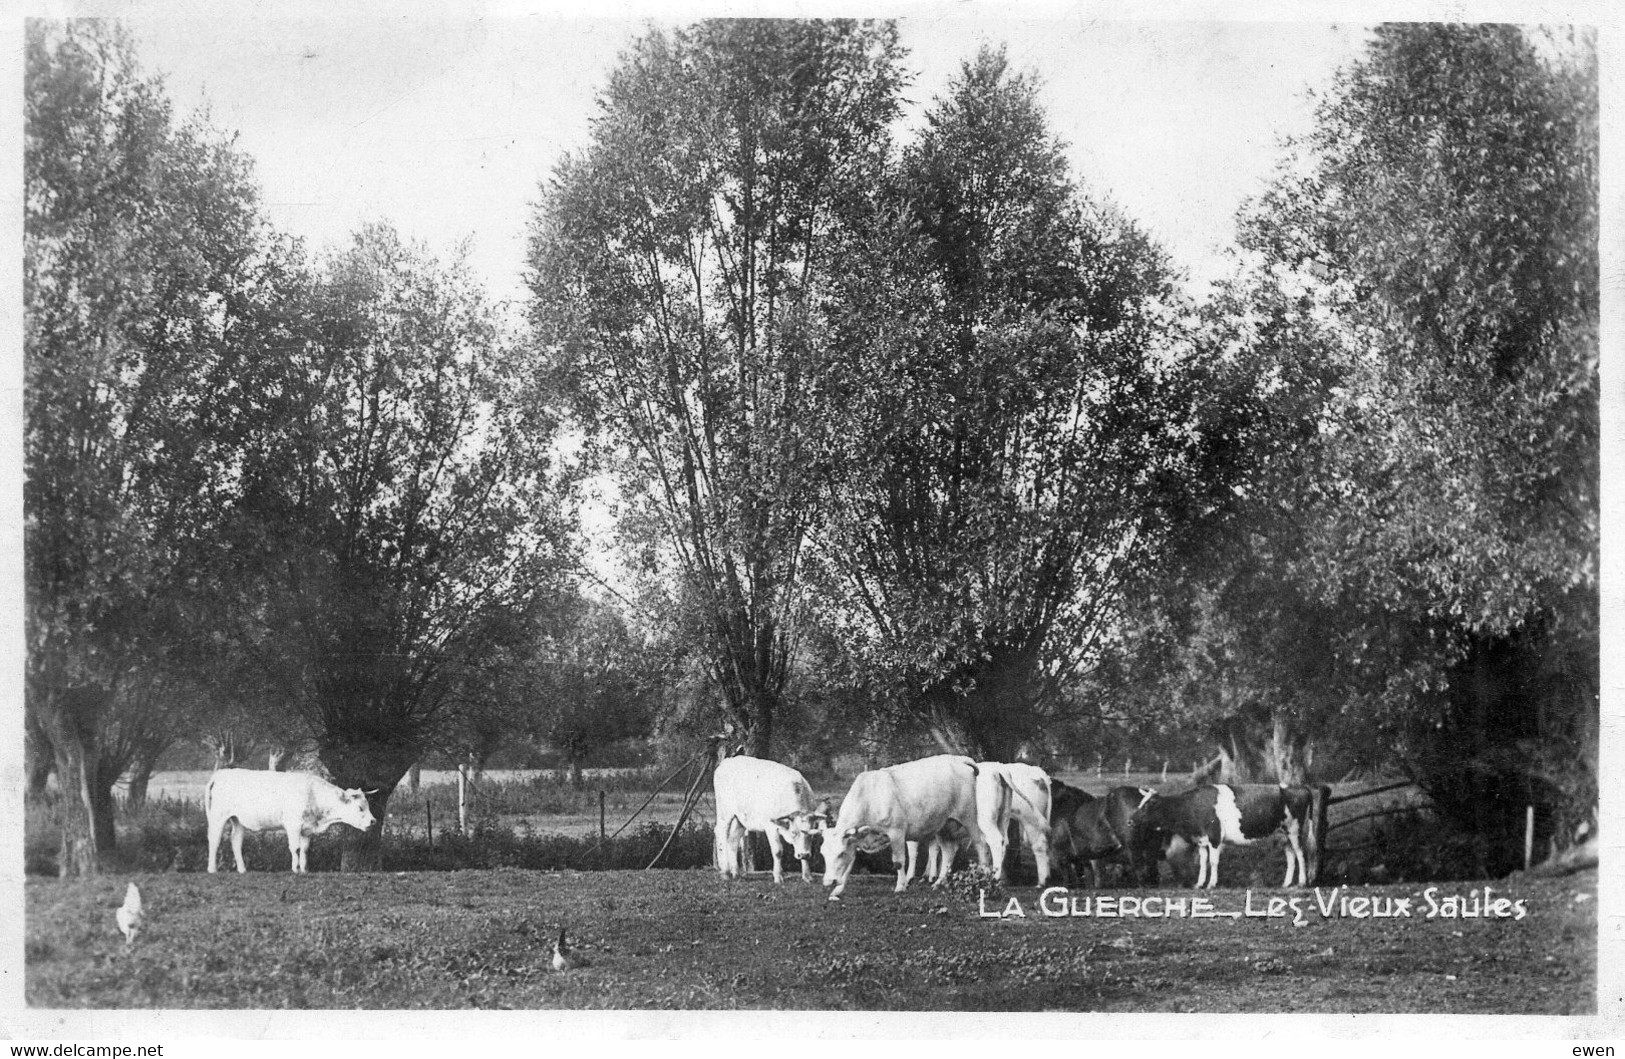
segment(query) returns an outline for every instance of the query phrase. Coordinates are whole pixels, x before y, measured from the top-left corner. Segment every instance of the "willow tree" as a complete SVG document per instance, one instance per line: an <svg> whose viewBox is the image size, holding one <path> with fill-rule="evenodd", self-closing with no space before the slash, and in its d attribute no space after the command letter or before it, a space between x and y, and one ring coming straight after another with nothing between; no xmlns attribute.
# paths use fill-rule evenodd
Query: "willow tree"
<svg viewBox="0 0 1625 1059"><path fill-rule="evenodd" d="M1011 72L1003 53L984 49L934 105L869 217L845 250L838 342L843 475L825 551L846 616L843 634L890 705L954 751L1008 758L1060 708L1065 689L1093 664L1123 596L1186 526L1204 494L1220 485L1214 445L1201 427L1200 374L1180 345L1171 267L1154 244L1121 214L1082 193L1069 172L1063 148L1048 132L1033 80Z"/></svg>
<svg viewBox="0 0 1625 1059"><path fill-rule="evenodd" d="M1378 27L1364 56L1341 72L1318 106L1315 129L1293 144L1279 179L1243 213L1239 236L1244 268L1210 308L1210 336L1254 382L1258 417L1248 431L1253 459L1232 527L1236 549L1207 581L1211 611L1197 638L1226 644L1225 665L1205 670L1210 697L1227 685L1272 711L1279 726L1310 737L1340 730L1365 764L1413 768L1439 806L1491 841L1484 869L1510 868L1519 856L1525 806L1536 805L1541 835L1568 835L1596 806L1598 723L1598 139L1595 47L1588 37L1500 26L1389 25Z"/></svg>
<svg viewBox="0 0 1625 1059"><path fill-rule="evenodd" d="M682 585L677 596L693 601L710 672L752 752L769 753L793 655L807 535L821 517L830 490L829 400L821 385L826 349L823 299L849 201L871 186L883 158L901 84L895 29L884 24L763 20L707 22L673 32L653 31L633 43L601 94L590 147L560 164L534 220L530 248L531 316L539 342L569 381L577 415L606 465L618 472L636 523L650 527L649 554L669 558Z"/></svg>
<svg viewBox="0 0 1625 1059"><path fill-rule="evenodd" d="M148 694L187 637L187 598L197 587L197 573L218 545L224 468L234 460L233 441L216 398L242 358L255 348L260 310L275 297L278 253L259 218L248 160L202 121L177 122L158 80L142 74L129 38L116 22L29 22L25 44L24 249L26 707L54 754L56 773L69 800L59 867L64 874L94 872L113 839L111 786L126 766L148 762L179 726L171 697Z"/></svg>
<svg viewBox="0 0 1625 1059"><path fill-rule="evenodd" d="M1315 130L1300 144L1296 172L1261 202L1245 234L1250 249L1290 283L1314 271L1326 281L1305 283L1313 311L1343 324L1334 354L1348 377L1321 412L1328 424L1305 469L1321 486L1311 512L1316 531L1295 576L1325 597L1340 596L1413 632L1407 661L1423 678L1387 698L1372 719L1424 778L1438 803L1510 852L1529 803L1541 808L1541 831L1567 832L1596 805L1598 729L1598 107L1595 43L1584 35L1492 26L1395 26L1379 27L1364 58L1344 72L1320 107Z"/></svg>
<svg viewBox="0 0 1625 1059"><path fill-rule="evenodd" d="M224 561L256 604L239 607L234 639L259 662L263 679L282 680L327 772L343 786L367 788L378 821L405 771L456 725L457 693L468 671L488 664L570 561L570 486L556 462L557 423L547 394L532 383L484 293L460 261L442 262L384 225L372 225L320 262L299 297L286 343L228 395L246 416L271 423L240 468L241 492ZM381 824L343 852L344 870L377 867Z"/></svg>

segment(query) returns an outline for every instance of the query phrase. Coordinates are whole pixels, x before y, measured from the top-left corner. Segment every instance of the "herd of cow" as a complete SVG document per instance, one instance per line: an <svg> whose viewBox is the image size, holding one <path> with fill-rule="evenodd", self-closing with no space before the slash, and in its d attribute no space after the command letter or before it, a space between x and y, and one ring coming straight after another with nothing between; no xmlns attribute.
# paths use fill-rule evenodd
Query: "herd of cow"
<svg viewBox="0 0 1625 1059"><path fill-rule="evenodd" d="M826 800L816 802L811 787L799 771L777 762L738 754L718 762L715 771L717 865L726 878L742 872L746 832L763 832L772 853L774 881L782 882L785 843L800 861L802 878L809 881L813 838L820 842L830 900L839 900L859 854L889 850L901 892L916 873L921 848L927 852L926 872L938 886L946 879L960 846L969 845L983 864L1002 880L1008 834L1014 822L1032 851L1041 887L1057 865L1071 882L1087 864L1098 886L1102 861L1122 863L1136 884L1155 884L1160 861L1182 843L1196 848L1199 864L1196 886L1216 887L1221 852L1226 845L1249 844L1278 832L1286 837L1287 865L1283 886L1309 885L1323 822L1327 788L1201 784L1173 795L1120 785L1098 798L1053 778L1035 765L975 761L963 756L941 755L859 773L835 813ZM284 830L295 872L304 872L310 837L340 823L365 831L375 822L364 790L340 788L308 773L223 769L211 777L204 796L208 828L208 871L216 872L220 840L229 834L238 872L246 871L241 849L245 830Z"/></svg>
<svg viewBox="0 0 1625 1059"><path fill-rule="evenodd" d="M1086 863L1097 886L1102 861L1122 863L1136 884L1155 884L1159 862L1182 843L1196 848L1199 868L1195 886L1216 887L1221 852L1226 845L1247 845L1280 832L1286 839L1287 863L1283 886L1308 885L1323 823L1326 788L1206 783L1171 795L1122 785L1098 797L1054 779L1035 765L975 761L968 757L941 755L860 773L835 813L826 801L815 802L811 787L798 771L780 763L746 756L729 757L718 763L715 774L717 864L726 878L742 871L746 832L763 832L772 853L774 880L783 881L783 846L788 843L801 863L802 879L809 880L813 838L819 839L831 901L840 899L859 852L876 853L889 848L900 893L916 873L920 848L928 849L926 872L938 886L946 878L959 847L969 842L982 864L1002 879L1007 837L1013 821L1032 850L1040 886L1047 885L1053 869L1078 877Z"/></svg>

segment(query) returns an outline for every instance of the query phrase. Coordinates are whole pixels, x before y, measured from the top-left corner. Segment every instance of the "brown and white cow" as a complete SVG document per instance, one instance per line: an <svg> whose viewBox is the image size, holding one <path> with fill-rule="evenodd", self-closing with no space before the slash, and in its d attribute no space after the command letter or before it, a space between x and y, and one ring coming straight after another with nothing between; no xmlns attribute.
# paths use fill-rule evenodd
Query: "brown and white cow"
<svg viewBox="0 0 1625 1059"><path fill-rule="evenodd" d="M859 848L870 852L889 847L897 877L895 892L905 891L909 879L908 842L935 842L940 848L943 867L936 881L940 883L958 848L957 828L974 834L977 828L976 765L968 756L940 755L858 774L841 804L835 823L822 828L822 854L826 863L823 885L833 887L829 900L840 900Z"/></svg>
<svg viewBox="0 0 1625 1059"><path fill-rule="evenodd" d="M1174 795L1152 795L1135 815L1135 824L1166 837L1183 839L1197 846L1199 865L1195 887L1216 887L1221 852L1225 845L1248 845L1279 832L1287 838L1287 864L1283 887L1308 884L1309 878L1303 848L1306 822L1310 820L1314 796L1309 788L1292 786L1205 784Z"/></svg>
<svg viewBox="0 0 1625 1059"><path fill-rule="evenodd" d="M364 790L343 789L313 774L223 768L213 774L205 790L204 802L208 826L208 872L216 873L219 843L225 829L230 828L232 848L239 874L247 871L242 854L243 831L285 830L295 873L304 873L311 837L341 823L365 832L375 822Z"/></svg>

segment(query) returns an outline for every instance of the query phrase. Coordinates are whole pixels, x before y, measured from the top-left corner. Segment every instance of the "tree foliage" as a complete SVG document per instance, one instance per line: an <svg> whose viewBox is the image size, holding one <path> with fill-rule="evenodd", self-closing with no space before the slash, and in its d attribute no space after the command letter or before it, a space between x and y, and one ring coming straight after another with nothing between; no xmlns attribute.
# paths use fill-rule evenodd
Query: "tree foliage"
<svg viewBox="0 0 1625 1059"><path fill-rule="evenodd" d="M578 419L599 444L594 450L619 472L635 517L658 529L659 552L672 561L702 624L708 664L730 710L757 753L769 752L792 656L805 540L825 509L830 471L827 397L820 384L827 353L822 301L848 200L874 179L898 105L899 53L894 28L884 24L751 20L707 22L670 33L655 30L633 43L601 95L590 148L560 165L531 229L532 324L568 381Z"/></svg>
<svg viewBox="0 0 1625 1059"><path fill-rule="evenodd" d="M61 784L82 802L64 827L62 872L92 872L113 838L110 787L124 766L176 732L181 720L144 691L190 634L187 596L219 521L217 494L231 451L213 389L251 350L266 277L276 256L258 215L248 160L200 120L177 124L159 83L141 74L127 35L114 23L30 21L27 29L25 88L25 581L27 588L27 705L51 740Z"/></svg>
<svg viewBox="0 0 1625 1059"><path fill-rule="evenodd" d="M1253 383L1252 468L1220 559L1208 568L1206 637L1231 642L1228 686L1311 732L1352 724L1369 758L1399 754L1423 775L1437 801L1486 833L1508 826L1527 801L1543 807L1542 829L1559 830L1594 804L1597 619L1597 145L1595 56L1589 39L1540 36L1509 26L1380 26L1363 60L1343 72L1319 108L1315 131L1295 145L1277 182L1241 219L1242 271L1208 310L1206 335L1214 351Z"/></svg>
<svg viewBox="0 0 1625 1059"><path fill-rule="evenodd" d="M846 252L840 325L842 401L840 501L828 548L848 615L844 629L889 703L954 750L1008 758L1054 714L1065 688L1094 662L1126 591L1187 528L1223 477L1223 458L1203 423L1200 374L1181 338L1172 272L1161 252L1121 213L1084 195L1072 182L1062 148L1048 132L1033 81L1010 72L1002 52L983 50L935 105Z"/></svg>
<svg viewBox="0 0 1625 1059"><path fill-rule="evenodd" d="M241 469L243 494L230 561L251 572L262 605L246 609L240 637L271 675L294 679L297 709L315 739L322 762L341 785L371 788L377 817L402 775L453 722L452 693L467 670L484 664L571 557L568 482L554 465L556 426L545 394L522 370L500 332L494 312L460 264L441 264L385 226L370 226L325 260L307 286L287 347L234 395L261 423L274 424ZM268 401L284 413L274 419L261 414Z"/></svg>

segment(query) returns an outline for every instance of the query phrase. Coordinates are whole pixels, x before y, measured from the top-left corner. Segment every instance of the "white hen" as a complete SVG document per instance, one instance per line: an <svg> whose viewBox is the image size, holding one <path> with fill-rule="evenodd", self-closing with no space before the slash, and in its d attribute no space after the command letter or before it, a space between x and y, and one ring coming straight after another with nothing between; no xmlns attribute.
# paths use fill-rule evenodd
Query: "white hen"
<svg viewBox="0 0 1625 1059"><path fill-rule="evenodd" d="M141 895L135 883L131 882L128 886L124 903L116 912L116 921L120 931L125 935L126 945L132 944L141 929L143 921L143 907Z"/></svg>

